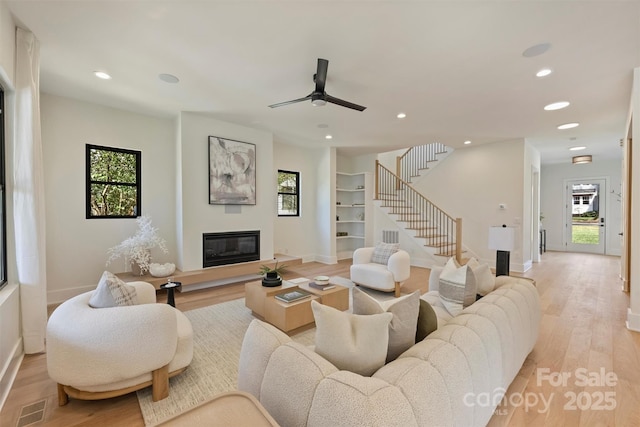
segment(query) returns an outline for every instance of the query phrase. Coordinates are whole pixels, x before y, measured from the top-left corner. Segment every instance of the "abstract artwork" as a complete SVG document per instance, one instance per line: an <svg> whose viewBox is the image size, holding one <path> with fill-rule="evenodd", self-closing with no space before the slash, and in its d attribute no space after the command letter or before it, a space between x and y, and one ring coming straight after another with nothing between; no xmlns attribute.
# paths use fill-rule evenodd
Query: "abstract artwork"
<svg viewBox="0 0 640 427"><path fill-rule="evenodd" d="M256 153L255 144L237 141L213 136L209 136L209 204L250 205L256 205Z"/></svg>

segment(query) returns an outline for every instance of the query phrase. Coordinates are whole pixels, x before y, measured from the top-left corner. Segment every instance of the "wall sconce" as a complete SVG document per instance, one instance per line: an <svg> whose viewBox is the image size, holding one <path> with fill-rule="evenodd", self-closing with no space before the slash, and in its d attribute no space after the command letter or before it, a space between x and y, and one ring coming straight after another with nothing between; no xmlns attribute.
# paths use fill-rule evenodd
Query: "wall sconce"
<svg viewBox="0 0 640 427"><path fill-rule="evenodd" d="M592 155L582 155L580 156L576 156L572 157L572 163L575 164L582 164L591 163L592 161Z"/></svg>
<svg viewBox="0 0 640 427"><path fill-rule="evenodd" d="M510 252L515 246L515 228L504 225L500 227L490 227L489 234L489 249L493 249L497 250L496 255L496 276L509 276Z"/></svg>

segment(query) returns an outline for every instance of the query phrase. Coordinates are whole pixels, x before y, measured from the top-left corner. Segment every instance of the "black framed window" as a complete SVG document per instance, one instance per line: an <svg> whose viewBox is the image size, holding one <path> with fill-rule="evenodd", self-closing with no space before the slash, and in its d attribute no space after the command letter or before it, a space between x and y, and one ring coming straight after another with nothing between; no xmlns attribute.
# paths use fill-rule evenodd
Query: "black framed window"
<svg viewBox="0 0 640 427"><path fill-rule="evenodd" d="M86 144L86 218L134 218L141 215L141 151L99 146Z"/></svg>
<svg viewBox="0 0 640 427"><path fill-rule="evenodd" d="M278 170L278 198L277 202L278 210L278 216L299 216L299 200L300 196L299 191L299 182L300 176L299 172L288 171L282 170Z"/></svg>
<svg viewBox="0 0 640 427"><path fill-rule="evenodd" d="M0 85L0 223L0 281L0 289L7 284L7 254L6 221L6 206L5 153L5 131L4 108L4 92L2 87Z"/></svg>

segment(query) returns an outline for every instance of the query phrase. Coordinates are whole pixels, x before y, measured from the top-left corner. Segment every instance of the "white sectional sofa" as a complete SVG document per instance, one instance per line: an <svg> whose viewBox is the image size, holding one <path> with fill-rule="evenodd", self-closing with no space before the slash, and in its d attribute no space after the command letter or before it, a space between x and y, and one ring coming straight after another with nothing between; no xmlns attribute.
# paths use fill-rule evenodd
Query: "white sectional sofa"
<svg viewBox="0 0 640 427"><path fill-rule="evenodd" d="M537 340L541 315L538 292L532 283L515 279L501 279L499 287L449 320L426 338L368 377L340 370L311 349L294 342L285 334L268 324L254 320L246 332L241 352L238 383L239 388L256 396L271 415L283 426L439 426L484 426L490 419L497 406L478 403L474 396L488 393L496 404L515 377Z"/></svg>

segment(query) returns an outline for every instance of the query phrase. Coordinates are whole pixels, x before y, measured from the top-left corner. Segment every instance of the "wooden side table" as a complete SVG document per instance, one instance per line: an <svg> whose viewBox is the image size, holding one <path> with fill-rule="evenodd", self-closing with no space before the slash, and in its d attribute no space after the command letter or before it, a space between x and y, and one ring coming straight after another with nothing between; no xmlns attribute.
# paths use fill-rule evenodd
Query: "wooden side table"
<svg viewBox="0 0 640 427"><path fill-rule="evenodd" d="M254 396L248 393L239 391L235 391L222 394L187 411L174 417L159 425L178 427L204 426L221 427L232 426L245 427L269 427L278 426L277 422L271 416Z"/></svg>

